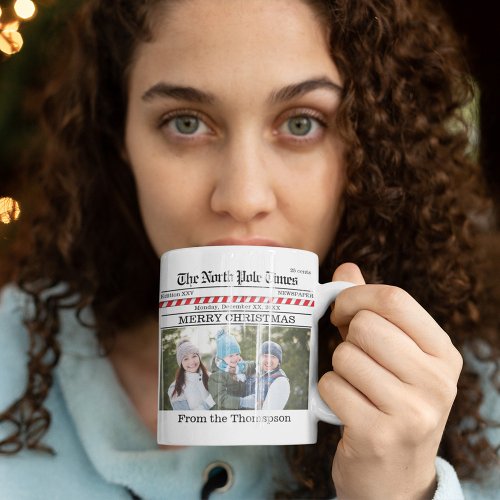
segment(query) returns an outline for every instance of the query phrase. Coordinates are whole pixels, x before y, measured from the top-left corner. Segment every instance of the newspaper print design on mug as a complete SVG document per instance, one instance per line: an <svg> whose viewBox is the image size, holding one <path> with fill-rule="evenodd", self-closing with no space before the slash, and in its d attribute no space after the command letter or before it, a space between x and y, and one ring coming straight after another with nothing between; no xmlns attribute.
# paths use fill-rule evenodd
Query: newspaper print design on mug
<svg viewBox="0 0 500 500"><path fill-rule="evenodd" d="M318 258L316 254L302 250L268 247L223 246L180 249L167 252L162 256L160 287L159 316L160 333L158 443L170 445L263 445L304 444L316 442L318 419L339 425L339 421L317 394L317 322L336 295L351 284L341 282L318 285Z"/></svg>

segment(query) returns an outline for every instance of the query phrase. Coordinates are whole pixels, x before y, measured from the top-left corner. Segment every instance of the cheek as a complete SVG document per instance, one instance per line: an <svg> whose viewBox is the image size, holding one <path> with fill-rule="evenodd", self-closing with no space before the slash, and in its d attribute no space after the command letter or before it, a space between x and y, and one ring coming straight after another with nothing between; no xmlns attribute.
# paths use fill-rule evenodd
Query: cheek
<svg viewBox="0 0 500 500"><path fill-rule="evenodd" d="M149 238L158 256L170 249L185 246L191 246L191 242L185 239L196 232L186 233L186 227L193 227L207 206L207 198L205 186L200 182L200 178L190 176L189 170L180 166L174 161L170 162L165 158L157 168L151 168L151 164L146 168L141 169L142 164L135 165L134 173L136 178L140 208L144 225Z"/></svg>
<svg viewBox="0 0 500 500"><path fill-rule="evenodd" d="M341 214L342 198L346 183L346 172L345 163L343 155L343 147L339 141L333 141L330 145L329 149L325 155L326 160L322 170L320 185L317 190L319 194L316 199L316 208L321 225L326 223L325 234L331 230L331 237L335 233Z"/></svg>
<svg viewBox="0 0 500 500"><path fill-rule="evenodd" d="M322 177L322 182L318 182L314 188L312 193L308 193L309 197L308 212L309 210L312 226L322 227L323 231L316 233L321 237L327 237L329 233L334 232L341 214L342 199L345 183L343 177L334 172Z"/></svg>
<svg viewBox="0 0 500 500"><path fill-rule="evenodd" d="M165 148L164 141L151 131L132 111L129 120L126 133L126 151L136 185L141 215L147 234L158 256L169 249L192 245L185 230L192 225L201 209L202 204L206 202L206 197L202 191L206 188L197 174L199 167L191 158L187 159L177 155Z"/></svg>
<svg viewBox="0 0 500 500"><path fill-rule="evenodd" d="M287 193L289 210L294 210L294 218L301 229L311 250L318 254L321 260L329 249L334 238L342 210L341 202L345 183L345 169L340 146L333 144L320 150L308 159L308 164L303 167L293 180L293 184Z"/></svg>
<svg viewBox="0 0 500 500"><path fill-rule="evenodd" d="M158 178L149 183L142 180L138 182L138 190L139 202L143 223L149 238L158 256L166 250L166 243L169 239L169 234L173 229L173 222L175 219L176 206L175 201L169 194L163 183L160 182Z"/></svg>

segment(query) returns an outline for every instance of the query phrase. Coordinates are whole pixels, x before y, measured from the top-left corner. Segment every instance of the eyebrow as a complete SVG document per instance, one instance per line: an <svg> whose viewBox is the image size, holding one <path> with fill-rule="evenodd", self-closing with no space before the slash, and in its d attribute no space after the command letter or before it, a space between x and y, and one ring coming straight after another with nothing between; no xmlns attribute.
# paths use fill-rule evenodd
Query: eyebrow
<svg viewBox="0 0 500 500"><path fill-rule="evenodd" d="M150 101L157 97L164 98L172 98L178 100L183 100L193 102L200 104L213 104L217 99L213 94L188 86L182 86L170 84L163 82L158 82L146 91L142 96L143 101ZM274 104L291 100L318 89L326 89L331 90L338 94L342 91L342 87L325 77L310 79L294 84L292 84L271 92L268 102Z"/></svg>
<svg viewBox="0 0 500 500"><path fill-rule="evenodd" d="M156 97L171 98L178 100L184 100L201 104L211 104L216 100L215 96L209 93L200 90L193 87L173 85L164 82L160 82L150 87L142 96L143 101L149 101Z"/></svg>
<svg viewBox="0 0 500 500"><path fill-rule="evenodd" d="M291 100L318 89L326 89L331 90L338 94L342 92L342 87L325 77L320 78L310 79L298 83L289 85L272 92L269 99L269 102L274 104Z"/></svg>

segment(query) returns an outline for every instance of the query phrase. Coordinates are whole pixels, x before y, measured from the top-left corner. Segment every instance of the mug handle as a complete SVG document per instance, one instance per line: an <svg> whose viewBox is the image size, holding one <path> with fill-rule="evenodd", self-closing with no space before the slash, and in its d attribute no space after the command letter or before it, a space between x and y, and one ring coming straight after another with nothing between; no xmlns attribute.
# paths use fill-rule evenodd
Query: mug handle
<svg viewBox="0 0 500 500"><path fill-rule="evenodd" d="M327 308L336 298L341 291L357 285L352 283L343 281L334 281L318 285L318 290L315 307L315 319L316 321L323 316ZM321 398L317 389L317 382L316 380L311 397L311 410L317 419L333 425L342 425L342 423L338 417L334 414L325 402ZM317 358L315 365L317 368ZM317 379L317 374L315 378Z"/></svg>

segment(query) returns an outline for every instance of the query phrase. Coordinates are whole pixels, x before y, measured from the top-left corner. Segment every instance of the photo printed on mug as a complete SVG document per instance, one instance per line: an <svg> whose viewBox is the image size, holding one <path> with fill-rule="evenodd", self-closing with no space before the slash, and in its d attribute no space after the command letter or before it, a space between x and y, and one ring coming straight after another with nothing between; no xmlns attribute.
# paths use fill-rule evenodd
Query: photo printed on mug
<svg viewBox="0 0 500 500"><path fill-rule="evenodd" d="M193 445L295 444L315 442L317 430L318 410L324 409L317 393L317 321L338 291L327 291L318 282L318 258L314 253L295 249L263 247L201 247L169 251L162 256L159 310L159 367L158 440L160 444Z"/></svg>

